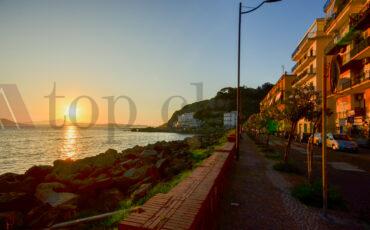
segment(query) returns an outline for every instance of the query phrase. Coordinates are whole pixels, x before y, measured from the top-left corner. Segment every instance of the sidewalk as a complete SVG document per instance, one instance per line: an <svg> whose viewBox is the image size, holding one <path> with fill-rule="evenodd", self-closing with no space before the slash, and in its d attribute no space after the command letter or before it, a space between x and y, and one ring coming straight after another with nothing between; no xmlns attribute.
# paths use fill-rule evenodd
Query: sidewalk
<svg viewBox="0 0 370 230"><path fill-rule="evenodd" d="M340 192L343 198L347 202L348 213L354 218L370 221L370 198L369 194L370 188L370 161L369 154L364 152L354 153L350 153L328 150L328 170L329 186L337 188ZM305 172L306 168L306 144L293 143L290 158L296 162L296 166ZM314 150L313 173L314 178L321 178L321 148L315 146ZM274 148L284 148L285 144L285 140L271 136L271 145Z"/></svg>
<svg viewBox="0 0 370 230"><path fill-rule="evenodd" d="M219 215L216 220L216 229L335 229L322 221L317 210L313 210L306 207L291 197L289 187L290 186L280 174L272 170L269 162L259 155L253 142L248 138L245 135L240 148L240 160L234 164L228 176L228 181L225 185L225 189L224 194L220 202ZM334 228L338 230L338 225Z"/></svg>

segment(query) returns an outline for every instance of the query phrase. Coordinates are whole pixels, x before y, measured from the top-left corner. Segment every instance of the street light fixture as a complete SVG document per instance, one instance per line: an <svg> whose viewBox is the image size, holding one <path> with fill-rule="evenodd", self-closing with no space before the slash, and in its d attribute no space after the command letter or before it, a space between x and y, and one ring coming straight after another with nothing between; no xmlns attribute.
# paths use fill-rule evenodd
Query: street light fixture
<svg viewBox="0 0 370 230"><path fill-rule="evenodd" d="M238 38L238 60L237 81L237 112L236 133L236 158L238 161L239 157L240 137L240 117L241 113L240 92L240 50L241 30L241 18L242 14L247 14L252 12L256 10L266 3L269 3L278 2L282 0L266 0L262 2L257 6L251 9L246 11L242 11L242 4L240 1L239 8L239 17Z"/></svg>

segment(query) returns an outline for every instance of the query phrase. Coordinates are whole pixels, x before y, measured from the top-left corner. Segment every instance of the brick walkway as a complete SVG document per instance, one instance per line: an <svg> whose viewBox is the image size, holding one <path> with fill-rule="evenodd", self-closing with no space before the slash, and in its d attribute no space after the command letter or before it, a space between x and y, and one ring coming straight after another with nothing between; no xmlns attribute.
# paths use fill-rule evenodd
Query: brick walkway
<svg viewBox="0 0 370 230"><path fill-rule="evenodd" d="M216 225L216 229L331 229L321 219L317 210L310 209L302 205L290 196L289 185L280 174L271 169L270 163L257 153L255 145L245 136L241 144L241 149L240 160L233 166L229 175L228 175L226 187L224 195L221 199Z"/></svg>

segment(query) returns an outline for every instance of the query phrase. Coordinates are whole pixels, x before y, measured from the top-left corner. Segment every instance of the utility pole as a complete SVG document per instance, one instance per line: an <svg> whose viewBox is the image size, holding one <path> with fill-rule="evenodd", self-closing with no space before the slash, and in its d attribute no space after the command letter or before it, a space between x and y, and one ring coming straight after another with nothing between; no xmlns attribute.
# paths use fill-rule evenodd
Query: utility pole
<svg viewBox="0 0 370 230"><path fill-rule="evenodd" d="M326 118L327 102L327 78L330 73L330 68L327 67L327 62L325 56L324 59L324 71L323 80L322 85L323 83L322 102L322 137L321 135L322 143L322 175L323 207L323 214L325 218L327 213L328 199L328 186L327 167L327 148L326 144L327 140L327 132L326 128L327 122Z"/></svg>
<svg viewBox="0 0 370 230"><path fill-rule="evenodd" d="M241 114L240 107L240 59L241 33L241 24L242 8L242 4L240 1L239 6L239 15L238 34L238 53L237 80L237 91L236 100L237 112L236 131L236 160L240 159L239 158L240 142L240 112Z"/></svg>

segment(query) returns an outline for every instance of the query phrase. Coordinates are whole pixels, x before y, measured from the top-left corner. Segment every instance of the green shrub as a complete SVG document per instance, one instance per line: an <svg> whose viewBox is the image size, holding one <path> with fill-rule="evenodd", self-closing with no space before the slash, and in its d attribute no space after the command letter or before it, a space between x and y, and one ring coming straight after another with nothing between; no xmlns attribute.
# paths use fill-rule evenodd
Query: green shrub
<svg viewBox="0 0 370 230"><path fill-rule="evenodd" d="M322 185L321 180L317 180L311 185L307 183L304 183L296 186L292 189L291 193L293 197L294 197L304 204L309 206L318 207L322 207L323 198L322 197ZM328 191L328 208L335 209L346 209L345 203L339 191L335 188L331 187Z"/></svg>
<svg viewBox="0 0 370 230"><path fill-rule="evenodd" d="M131 199L123 200L120 204L120 212L112 216L106 220L101 223L105 226L111 226L116 224L120 221L121 221L129 215L131 209L137 206L139 206L143 204L148 200L155 195L159 193L166 193L168 192L174 187L192 173L190 172L192 171L185 171L177 175L170 180L165 182L161 182L157 184L152 188L149 191L144 197L135 202L134 203Z"/></svg>
<svg viewBox="0 0 370 230"><path fill-rule="evenodd" d="M285 162L281 161L273 165L273 168L278 171L287 173L300 174L301 174L299 168L294 165L293 162Z"/></svg>
<svg viewBox="0 0 370 230"><path fill-rule="evenodd" d="M282 160L282 157L280 153L272 152L267 152L269 153L265 153L265 157L272 160L280 160L278 161Z"/></svg>
<svg viewBox="0 0 370 230"><path fill-rule="evenodd" d="M191 152L191 156L194 161L199 162L206 158L210 155L210 151L207 149L195 149L197 150L192 150Z"/></svg>

